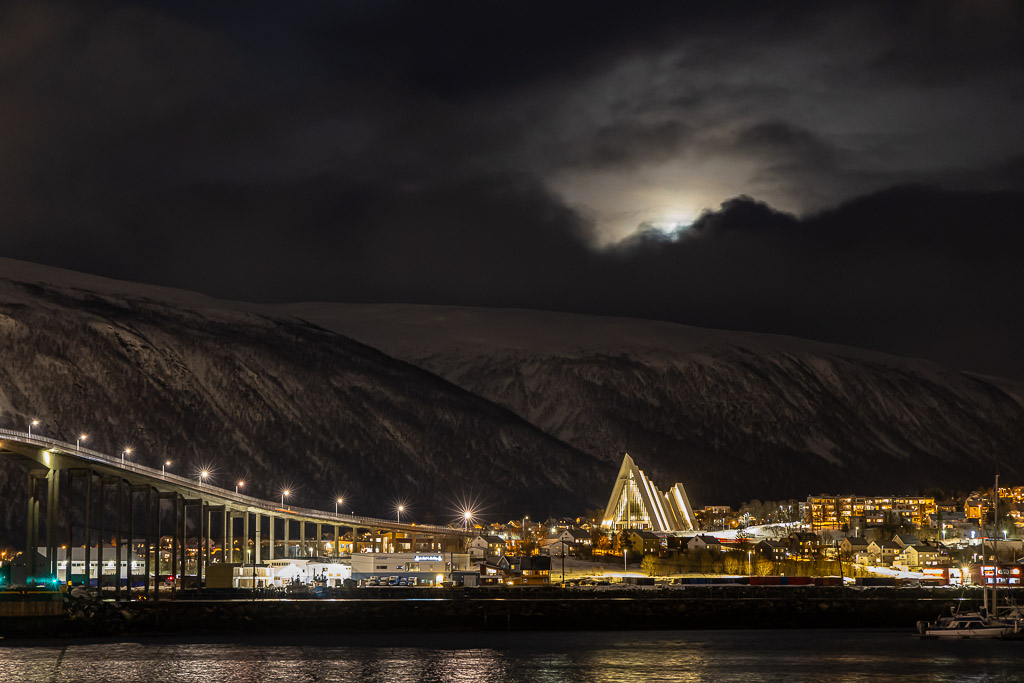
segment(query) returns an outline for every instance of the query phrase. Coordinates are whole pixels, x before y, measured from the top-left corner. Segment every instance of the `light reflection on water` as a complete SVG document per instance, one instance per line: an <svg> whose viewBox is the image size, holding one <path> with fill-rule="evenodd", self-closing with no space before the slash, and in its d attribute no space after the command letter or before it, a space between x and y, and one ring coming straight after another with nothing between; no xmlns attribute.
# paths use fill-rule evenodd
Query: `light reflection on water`
<svg viewBox="0 0 1024 683"><path fill-rule="evenodd" d="M0 641L0 681L46 681L75 683L89 681L424 681L591 681L600 682L814 680L861 682L898 678L902 681L1020 680L1024 642L917 641L906 631L838 630L779 630L773 631L575 632L507 633L385 633L305 637L268 635L197 638L160 638L113 641Z"/></svg>

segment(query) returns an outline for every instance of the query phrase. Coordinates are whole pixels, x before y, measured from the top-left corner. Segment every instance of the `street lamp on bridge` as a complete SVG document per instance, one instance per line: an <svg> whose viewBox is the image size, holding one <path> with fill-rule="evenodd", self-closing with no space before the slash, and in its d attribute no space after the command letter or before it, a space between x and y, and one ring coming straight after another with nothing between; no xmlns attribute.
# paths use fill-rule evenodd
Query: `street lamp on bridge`
<svg viewBox="0 0 1024 683"><path fill-rule="evenodd" d="M240 480L236 483L235 488L235 493L237 494L240 488L244 488L245 482L242 480Z"/></svg>
<svg viewBox="0 0 1024 683"><path fill-rule="evenodd" d="M40 423L40 421L35 419L29 423L28 430L28 434L30 438L32 435L32 428L38 426Z"/></svg>
<svg viewBox="0 0 1024 683"><path fill-rule="evenodd" d="M401 523L400 522L400 517L405 508L404 505L398 505L396 509L397 517L397 522Z"/></svg>
<svg viewBox="0 0 1024 683"><path fill-rule="evenodd" d="M199 479L200 483L206 483L205 480L209 477L209 473L210 474L208 470L202 470L199 474Z"/></svg>
<svg viewBox="0 0 1024 683"><path fill-rule="evenodd" d="M87 440L88 436L87 434L80 434L77 439L76 442L76 451L80 451L80 446L81 442Z"/></svg>
<svg viewBox="0 0 1024 683"><path fill-rule="evenodd" d="M162 464L161 469L161 475L165 477L165 468L170 466L173 462L169 460L167 460Z"/></svg>
<svg viewBox="0 0 1024 683"><path fill-rule="evenodd" d="M336 516L339 512L339 507L344 501L342 497L338 497L336 500L336 511L335 509Z"/></svg>
<svg viewBox="0 0 1024 683"><path fill-rule="evenodd" d="M463 515L464 521L464 529L468 531L468 526L472 518L472 511L466 510Z"/></svg>
<svg viewBox="0 0 1024 683"><path fill-rule="evenodd" d="M284 507L285 503L285 498L290 495L290 491L286 489L281 492L281 506Z"/></svg>
<svg viewBox="0 0 1024 683"><path fill-rule="evenodd" d="M125 447L122 452L121 457L121 464L124 465L125 463L125 456L131 454L133 449L130 447Z"/></svg>

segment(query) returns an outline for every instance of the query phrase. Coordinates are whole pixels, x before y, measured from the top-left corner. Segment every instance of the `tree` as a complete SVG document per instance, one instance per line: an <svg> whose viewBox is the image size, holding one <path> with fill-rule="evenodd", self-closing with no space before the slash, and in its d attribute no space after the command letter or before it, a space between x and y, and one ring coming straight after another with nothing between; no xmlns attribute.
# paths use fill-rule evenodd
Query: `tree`
<svg viewBox="0 0 1024 683"><path fill-rule="evenodd" d="M772 562L764 558L761 558L756 561L755 567L756 575L762 577L772 575L774 568L774 566Z"/></svg>
<svg viewBox="0 0 1024 683"><path fill-rule="evenodd" d="M711 552L706 549L699 551L699 560L701 573L710 573L715 565Z"/></svg>
<svg viewBox="0 0 1024 683"><path fill-rule="evenodd" d="M641 571L642 571L649 576L654 576L658 573L659 567L659 563L657 559L654 555L648 554L643 557L641 564Z"/></svg>

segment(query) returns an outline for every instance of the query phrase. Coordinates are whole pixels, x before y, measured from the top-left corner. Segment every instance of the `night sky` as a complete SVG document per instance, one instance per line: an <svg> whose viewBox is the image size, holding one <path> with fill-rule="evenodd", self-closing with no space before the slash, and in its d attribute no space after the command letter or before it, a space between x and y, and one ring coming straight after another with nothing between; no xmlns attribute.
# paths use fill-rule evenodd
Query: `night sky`
<svg viewBox="0 0 1024 683"><path fill-rule="evenodd" d="M933 358L956 367L1024 379L1024 4L1015 2L613 3L440 2L8 2L0 5L0 241L2 255L125 279L189 288L222 297L262 301L322 300L515 306L657 318L697 325L782 333Z"/></svg>

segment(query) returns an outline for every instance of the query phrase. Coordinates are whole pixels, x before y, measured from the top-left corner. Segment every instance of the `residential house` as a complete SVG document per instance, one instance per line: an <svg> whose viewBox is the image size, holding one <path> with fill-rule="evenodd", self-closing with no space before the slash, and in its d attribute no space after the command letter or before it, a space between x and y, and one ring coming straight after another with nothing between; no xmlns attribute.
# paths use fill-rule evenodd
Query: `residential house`
<svg viewBox="0 0 1024 683"><path fill-rule="evenodd" d="M866 553L874 559L874 564L881 566L891 566L902 549L899 545L891 541L874 541L869 544Z"/></svg>
<svg viewBox="0 0 1024 683"><path fill-rule="evenodd" d="M571 557L575 549L575 546L566 541L559 539L549 540L546 545L540 548L540 554L548 556L552 558L559 558L563 556Z"/></svg>
<svg viewBox="0 0 1024 683"><path fill-rule="evenodd" d="M839 545L840 552L847 557L852 557L857 553L866 551L869 544L867 540L862 537L848 536L843 538Z"/></svg>
<svg viewBox="0 0 1024 683"><path fill-rule="evenodd" d="M990 502L986 496L976 495L972 495L966 499L964 506L964 514L967 519L976 520L980 522L986 521L990 511Z"/></svg>
<svg viewBox="0 0 1024 683"><path fill-rule="evenodd" d="M701 534L694 536L689 539L686 545L687 551L708 550L721 551L722 547L720 542L715 537L707 535Z"/></svg>
<svg viewBox="0 0 1024 683"><path fill-rule="evenodd" d="M495 565L503 572L506 584L515 585L531 585L546 584L550 582L551 557L539 555L530 556L502 556Z"/></svg>
<svg viewBox="0 0 1024 683"><path fill-rule="evenodd" d="M793 531L787 538L787 543L789 551L789 556L798 559L812 559L817 553L820 546L820 539L816 534L808 532L801 532Z"/></svg>
<svg viewBox="0 0 1024 683"><path fill-rule="evenodd" d="M786 558L788 551L788 545L779 541L767 539L760 542L755 546L754 551L766 559L774 561L780 561Z"/></svg>
<svg viewBox="0 0 1024 683"><path fill-rule="evenodd" d="M898 545L902 549L912 545L921 543L917 536L909 534L897 534L893 536L892 541Z"/></svg>
<svg viewBox="0 0 1024 683"><path fill-rule="evenodd" d="M503 555L506 550L506 544L503 538L493 535L485 535L483 534L473 538L469 545L469 550L471 559L479 559L487 557L499 557Z"/></svg>
<svg viewBox="0 0 1024 683"><path fill-rule="evenodd" d="M639 554L643 555L650 554L658 554L661 548L661 538L656 534L650 531L644 530L630 530L628 533L629 544L631 551L635 554Z"/></svg>
<svg viewBox="0 0 1024 683"><path fill-rule="evenodd" d="M934 567L946 563L947 558L944 558L942 552L938 547L920 544L906 546L897 561L908 571L916 571L928 567Z"/></svg>
<svg viewBox="0 0 1024 683"><path fill-rule="evenodd" d="M592 546L592 537L590 533L578 528L573 527L564 530L554 538L565 542L571 546Z"/></svg>

